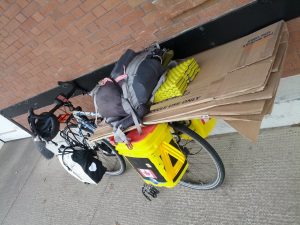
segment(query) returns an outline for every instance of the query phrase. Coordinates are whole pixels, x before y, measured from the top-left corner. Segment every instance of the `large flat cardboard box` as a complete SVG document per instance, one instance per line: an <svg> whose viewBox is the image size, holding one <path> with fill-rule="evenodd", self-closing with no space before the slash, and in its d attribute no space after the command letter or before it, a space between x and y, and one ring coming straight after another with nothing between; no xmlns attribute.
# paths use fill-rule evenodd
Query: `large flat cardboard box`
<svg viewBox="0 0 300 225"><path fill-rule="evenodd" d="M256 92L264 90L268 80L269 76L273 69L273 65L278 52L280 42L286 39L286 31L284 22L281 21L254 33L237 40L215 48L196 55L194 57L200 65L201 69L194 81L189 84L184 96L173 98L156 104L151 107L150 117L156 115L161 118L160 113L177 109L206 102L238 96ZM282 59L283 51L285 54L286 45L280 52L278 59ZM275 69L279 65L274 65Z"/></svg>
<svg viewBox="0 0 300 225"><path fill-rule="evenodd" d="M262 119L265 112L266 105L272 106L272 102L278 85L280 74L278 72L285 54L287 46L288 34L285 24L282 20L278 22L239 39L207 51L198 54L194 56L201 68L199 73L194 80L189 85L184 95L158 103L152 106L150 114L144 118L145 124L150 124L196 118L200 118L204 115L214 115L223 118L237 128L242 127L243 122L248 124L252 122L252 129L257 128ZM91 140L96 140L111 135L112 129L107 125L102 125L96 131ZM241 133L245 134L244 127ZM252 132L252 138L256 132Z"/></svg>

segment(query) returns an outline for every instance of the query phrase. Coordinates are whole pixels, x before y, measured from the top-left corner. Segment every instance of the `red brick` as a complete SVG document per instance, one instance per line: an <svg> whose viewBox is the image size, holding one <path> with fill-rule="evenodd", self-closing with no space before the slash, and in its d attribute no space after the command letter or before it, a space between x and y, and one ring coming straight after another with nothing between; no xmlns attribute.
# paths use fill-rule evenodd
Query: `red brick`
<svg viewBox="0 0 300 225"><path fill-rule="evenodd" d="M44 18L39 12L37 12L32 15L32 16L37 22L41 22Z"/></svg>
<svg viewBox="0 0 300 225"><path fill-rule="evenodd" d="M19 13L16 17L17 20L21 23L23 23L26 19L26 17L21 13Z"/></svg>
<svg viewBox="0 0 300 225"><path fill-rule="evenodd" d="M65 31L64 30L60 31L57 35L55 35L52 39L55 45L56 44L57 44L61 42L65 39L68 38L68 33Z"/></svg>
<svg viewBox="0 0 300 225"><path fill-rule="evenodd" d="M4 53L7 55L12 55L17 51L19 50L14 46L12 45L10 46L9 47L5 49Z"/></svg>
<svg viewBox="0 0 300 225"><path fill-rule="evenodd" d="M134 8L131 12L126 15L119 21L120 25L129 25L139 20L144 16L144 12L141 9L137 8L135 10Z"/></svg>
<svg viewBox="0 0 300 225"><path fill-rule="evenodd" d="M145 14L150 12L156 9L154 5L152 5L154 4L148 1L147 1L143 3L142 2L141 7L145 13Z"/></svg>
<svg viewBox="0 0 300 225"><path fill-rule="evenodd" d="M22 56L24 56L28 54L31 50L32 49L28 46L26 45L24 46L20 49L19 49L18 53Z"/></svg>
<svg viewBox="0 0 300 225"><path fill-rule="evenodd" d="M3 10L9 9L7 8L11 5L7 2L5 1L0 1L0 8L3 8Z"/></svg>
<svg viewBox="0 0 300 225"><path fill-rule="evenodd" d="M25 22L21 24L20 28L24 31L29 31L34 27L36 26L37 22L33 19L30 17L31 18L27 18Z"/></svg>
<svg viewBox="0 0 300 225"><path fill-rule="evenodd" d="M49 39L44 43L47 47L51 48L55 46L55 44L53 40L53 38L50 38L52 39Z"/></svg>
<svg viewBox="0 0 300 225"><path fill-rule="evenodd" d="M73 23L74 19L74 16L71 14L67 14L67 15L63 17L56 21L55 26L59 28L59 29L63 29L65 28L72 23Z"/></svg>
<svg viewBox="0 0 300 225"><path fill-rule="evenodd" d="M99 17L105 14L106 12L106 10L100 5L98 6L92 11L95 16L98 17Z"/></svg>
<svg viewBox="0 0 300 225"><path fill-rule="evenodd" d="M83 47L81 48L85 48L89 46L90 46L91 43L90 43L88 39L82 38L84 39L80 39L79 44Z"/></svg>
<svg viewBox="0 0 300 225"><path fill-rule="evenodd" d="M101 5L108 11L112 9L116 6L120 4L122 1L120 0L105 0Z"/></svg>
<svg viewBox="0 0 300 225"><path fill-rule="evenodd" d="M55 35L60 31L52 24L49 24L47 30L50 34L54 36Z"/></svg>
<svg viewBox="0 0 300 225"><path fill-rule="evenodd" d="M141 39L147 40L148 38L152 40L153 38L154 37L155 37L154 33L159 30L155 25L152 25L145 28L145 29L140 32L136 32L136 35L135 33L134 37L136 40Z"/></svg>
<svg viewBox="0 0 300 225"><path fill-rule="evenodd" d="M125 1L126 2L124 2L118 6L116 8L115 6L115 10L118 14L122 15L125 15L129 13L133 8Z"/></svg>
<svg viewBox="0 0 300 225"><path fill-rule="evenodd" d="M21 38L19 40L23 45L27 44L31 39L32 41L33 36L30 32L30 35L28 31L26 34L27 35L25 35Z"/></svg>
<svg viewBox="0 0 300 225"><path fill-rule="evenodd" d="M191 0L192 4L195 6L200 5L207 1L208 0ZM248 0L248 1L249 1L250 0Z"/></svg>
<svg viewBox="0 0 300 225"><path fill-rule="evenodd" d="M41 60L40 64L41 62L40 66L42 70L48 69L49 67L49 65L48 64L44 62L42 58L40 58Z"/></svg>
<svg viewBox="0 0 300 225"><path fill-rule="evenodd" d="M165 18L166 17L161 17L160 19L156 21L157 26L161 28L162 29L163 29L172 25L173 23L172 21Z"/></svg>
<svg viewBox="0 0 300 225"><path fill-rule="evenodd" d="M140 20L136 22L131 25L130 24L130 28L135 32L136 31L143 31L146 27L144 23L143 24L142 20Z"/></svg>
<svg viewBox="0 0 300 225"><path fill-rule="evenodd" d="M16 53L12 55L16 60L20 58L22 56L20 55L16 52Z"/></svg>
<svg viewBox="0 0 300 225"><path fill-rule="evenodd" d="M242 6L248 4L252 2L254 2L254 0L236 0L237 4L237 5Z"/></svg>
<svg viewBox="0 0 300 225"><path fill-rule="evenodd" d="M8 46L6 43L2 42L0 42L0 49L3 50L7 48Z"/></svg>
<svg viewBox="0 0 300 225"><path fill-rule="evenodd" d="M14 32L14 34L18 36L19 37L24 37L25 33L20 29L16 29Z"/></svg>
<svg viewBox="0 0 300 225"><path fill-rule="evenodd" d="M85 15L84 11L79 7L78 7L73 10L71 11L73 12L71 12L74 17L78 19L79 18L83 16L84 15Z"/></svg>
<svg viewBox="0 0 300 225"><path fill-rule="evenodd" d="M53 10L57 7L57 3L54 1L49 1L49 3L47 5L43 6L41 10L39 12L45 17L49 15L49 14L53 12Z"/></svg>
<svg viewBox="0 0 300 225"><path fill-rule="evenodd" d="M54 8L52 12L50 14L51 18L55 21L58 20L64 16L64 13L60 12L57 8Z"/></svg>
<svg viewBox="0 0 300 225"><path fill-rule="evenodd" d="M10 19L12 19L14 17L20 12L21 8L21 7L16 4L12 4L8 9L8 10L5 11L4 15Z"/></svg>
<svg viewBox="0 0 300 225"><path fill-rule="evenodd" d="M300 41L300 29L297 31L293 31L289 33L289 41L292 42L296 42Z"/></svg>
<svg viewBox="0 0 300 225"><path fill-rule="evenodd" d="M88 55L84 57L79 60L78 63L85 66L89 66L91 63L92 65L95 59L94 56L90 55Z"/></svg>
<svg viewBox="0 0 300 225"><path fill-rule="evenodd" d="M32 15L37 11L39 7L38 3L37 3L34 1L33 1L22 10L22 14L23 14L27 17L28 17Z"/></svg>
<svg viewBox="0 0 300 225"><path fill-rule="evenodd" d="M69 26L65 29L69 34L73 36L77 34L78 34L79 31L78 30L74 25L71 25Z"/></svg>
<svg viewBox="0 0 300 225"><path fill-rule="evenodd" d="M153 24L161 17L158 11L154 11L152 12L151 12L144 16L142 20L143 20L143 21L146 26L152 24Z"/></svg>
<svg viewBox="0 0 300 225"><path fill-rule="evenodd" d="M113 32L120 29L121 27L117 22L113 22L109 24L105 27L108 32Z"/></svg>
<svg viewBox="0 0 300 225"><path fill-rule="evenodd" d="M100 27L104 27L108 24L117 20L120 18L121 18L122 15L119 14L115 11L114 10L107 12L107 13L100 17L96 20L96 24Z"/></svg>
<svg viewBox="0 0 300 225"><path fill-rule="evenodd" d="M110 39L114 42L119 42L123 40L128 38L132 32L133 31L129 28L131 27L122 27L122 28L110 34L109 35Z"/></svg>
<svg viewBox="0 0 300 225"><path fill-rule="evenodd" d="M42 32L40 30L35 27L34 26L31 30L32 33L36 35L38 35Z"/></svg>
<svg viewBox="0 0 300 225"><path fill-rule="evenodd" d="M289 32L292 32L300 30L300 17L298 17L296 18L291 20L287 22L287 25Z"/></svg>
<svg viewBox="0 0 300 225"><path fill-rule="evenodd" d="M63 4L58 7L59 11L65 14L65 15L75 8L81 3L80 0L69 0L67 1Z"/></svg>
<svg viewBox="0 0 300 225"><path fill-rule="evenodd" d="M31 48L35 48L39 45L38 44L36 41L32 40L33 41L28 42L27 46Z"/></svg>
<svg viewBox="0 0 300 225"><path fill-rule="evenodd" d="M183 23L178 22L178 23L172 25L166 28L167 29L162 29L155 33L156 37L160 38L158 39L160 40L164 40L168 38L172 38L170 37L174 36L183 30L184 30L185 26Z"/></svg>
<svg viewBox="0 0 300 225"><path fill-rule="evenodd" d="M100 2L99 1L91 0L86 0L85 2L80 5L80 7L83 11L87 12L91 10L97 6Z"/></svg>
<svg viewBox="0 0 300 225"><path fill-rule="evenodd" d="M100 41L100 43L103 48L107 48L113 45L113 42L108 36L104 38ZM102 53L99 54L102 55Z"/></svg>
<svg viewBox="0 0 300 225"><path fill-rule="evenodd" d="M86 26L86 30L91 33L93 33L97 31L98 29L97 25L94 23L90 23L90 24Z"/></svg>
<svg viewBox="0 0 300 225"><path fill-rule="evenodd" d="M29 4L30 3L26 0L17 0L16 3L22 8L23 8Z"/></svg>
<svg viewBox="0 0 300 225"><path fill-rule="evenodd" d="M14 44L14 46L18 49L22 48L23 47L23 43L22 45L19 41L15 41Z"/></svg>
<svg viewBox="0 0 300 225"><path fill-rule="evenodd" d="M6 25L10 20L6 17L5 16L1 16L0 19L0 24Z"/></svg>
<svg viewBox="0 0 300 225"><path fill-rule="evenodd" d="M31 62L36 56L31 52L33 51L30 52L26 55L29 59L30 57Z"/></svg>
<svg viewBox="0 0 300 225"><path fill-rule="evenodd" d="M187 28L191 28L192 27L197 26L199 25L201 20L199 18L196 14L195 16L192 16L188 18L183 21Z"/></svg>
<svg viewBox="0 0 300 225"><path fill-rule="evenodd" d="M64 65L65 66L73 63L77 61L78 60L74 57L69 57L67 58L62 61L63 66Z"/></svg>
<svg viewBox="0 0 300 225"><path fill-rule="evenodd" d="M101 49L102 51L102 48L101 43L100 45L98 41L97 43L95 43L84 48L83 51L85 54L86 55L94 55L100 51ZM99 41L101 41L100 39Z"/></svg>
<svg viewBox="0 0 300 225"><path fill-rule="evenodd" d="M16 35L12 34L11 34L6 38L5 37L4 42L9 45L10 45L18 39L18 37Z"/></svg>
<svg viewBox="0 0 300 225"><path fill-rule="evenodd" d="M81 51L76 51L75 53L75 57L79 59L83 57L84 53Z"/></svg>
<svg viewBox="0 0 300 225"><path fill-rule="evenodd" d="M5 29L9 32L11 32L15 30L20 24L16 19L12 19L5 27Z"/></svg>
<svg viewBox="0 0 300 225"><path fill-rule="evenodd" d="M0 37L4 38L8 36L9 34L7 31L3 30L1 30Z"/></svg>
<svg viewBox="0 0 300 225"><path fill-rule="evenodd" d="M139 5L145 1L141 0L128 0L129 5L132 5L130 6L135 7Z"/></svg>
<svg viewBox="0 0 300 225"><path fill-rule="evenodd" d="M5 64L8 65L9 65L15 62L15 59L11 56L9 57L5 60Z"/></svg>
<svg viewBox="0 0 300 225"><path fill-rule="evenodd" d="M189 1L181 1L171 7L166 9L165 11L166 13L164 14L168 17L166 18L172 19L182 14L183 13L187 12L188 10L193 8L193 6L191 2Z"/></svg>
<svg viewBox="0 0 300 225"><path fill-rule="evenodd" d="M54 22L52 18L50 17L48 17L46 18L36 26L40 31L48 30L50 26L51 27L52 26ZM36 21L32 19L35 23L36 23Z"/></svg>
<svg viewBox="0 0 300 225"><path fill-rule="evenodd" d="M77 28L81 30L82 29L89 24L95 20L96 18L93 14L89 13L87 14L80 19L80 20L75 23L75 24L77 27Z"/></svg>
<svg viewBox="0 0 300 225"><path fill-rule="evenodd" d="M74 43L74 42L70 40L72 39L67 38L62 41L62 42L64 46L68 47L72 47Z"/></svg>

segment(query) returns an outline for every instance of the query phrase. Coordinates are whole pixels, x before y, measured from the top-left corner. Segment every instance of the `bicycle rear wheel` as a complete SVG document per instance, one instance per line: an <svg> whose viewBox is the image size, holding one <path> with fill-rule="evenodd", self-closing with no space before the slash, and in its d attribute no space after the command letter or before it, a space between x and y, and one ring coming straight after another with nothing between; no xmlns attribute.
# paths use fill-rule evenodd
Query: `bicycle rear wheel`
<svg viewBox="0 0 300 225"><path fill-rule="evenodd" d="M102 162L103 166L107 168L107 170L105 174L108 175L112 176L121 175L126 169L126 164L124 158L118 154L113 146L106 140L102 140L98 143L90 142L88 139L91 135L88 131L84 129L80 129L77 125L74 124L64 129L64 132L67 137L69 141L67 141L69 145L72 144L82 145L86 146L89 150L94 151L95 151L96 154L98 159Z"/></svg>
<svg viewBox="0 0 300 225"><path fill-rule="evenodd" d="M208 190L216 188L222 184L224 180L225 176L225 171L224 166L221 159L217 153L211 145L205 140L196 133L188 128L186 125L178 123L171 124L176 134L177 143L182 151L186 155L189 166L186 172L182 178L180 182L181 185L190 188L200 190ZM184 140L180 138L179 134L184 134L188 136L190 140Z"/></svg>

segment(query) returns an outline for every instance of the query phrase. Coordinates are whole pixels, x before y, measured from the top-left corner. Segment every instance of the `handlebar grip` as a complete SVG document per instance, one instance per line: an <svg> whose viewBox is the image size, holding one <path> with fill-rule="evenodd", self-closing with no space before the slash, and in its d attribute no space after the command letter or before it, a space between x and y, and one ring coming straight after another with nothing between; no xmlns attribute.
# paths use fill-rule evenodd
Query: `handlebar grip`
<svg viewBox="0 0 300 225"><path fill-rule="evenodd" d="M70 81L58 81L58 85L64 88L69 87L67 86L72 86L72 87L76 86L75 83L76 82Z"/></svg>
<svg viewBox="0 0 300 225"><path fill-rule="evenodd" d="M78 83L74 80L72 81L58 81L58 85L63 88L71 87L74 91L77 89L82 91L84 93L88 93L89 91L77 84Z"/></svg>

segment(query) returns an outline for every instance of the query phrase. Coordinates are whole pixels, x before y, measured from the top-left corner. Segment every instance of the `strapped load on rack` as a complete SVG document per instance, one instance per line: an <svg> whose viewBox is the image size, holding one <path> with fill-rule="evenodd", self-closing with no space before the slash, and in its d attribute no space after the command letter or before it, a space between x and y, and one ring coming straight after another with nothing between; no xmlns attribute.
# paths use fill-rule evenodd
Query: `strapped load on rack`
<svg viewBox="0 0 300 225"><path fill-rule="evenodd" d="M257 140L262 120L266 114L271 114L273 104L283 67L286 51L288 44L288 31L284 21L280 21L253 33L235 40L192 56L201 67L199 73L187 87L182 95L182 87L185 88L184 83L176 80L172 83L172 87L168 85L162 85L161 88L167 91L176 89L181 96L165 100L166 97L171 97L167 94L158 92L156 98L156 103L151 106L150 111L144 118L143 121L146 125L176 121L189 120L207 115L223 119L240 133L253 141ZM93 140L100 139L111 135L111 129L103 123L95 132L94 136L89 139Z"/></svg>
<svg viewBox="0 0 300 225"><path fill-rule="evenodd" d="M140 124L144 116L149 112L150 108L149 102L154 92L161 85L163 78L163 74L167 71L163 64L162 56L166 53L165 49L161 49L157 46L153 46L144 51L137 53L129 49L124 53L116 64L111 74L111 78L105 78L92 90L91 94L94 99L95 109L105 120L109 124L113 127L115 139L118 142L123 142L128 143L126 136L123 132L124 130L133 125L141 132Z"/></svg>

